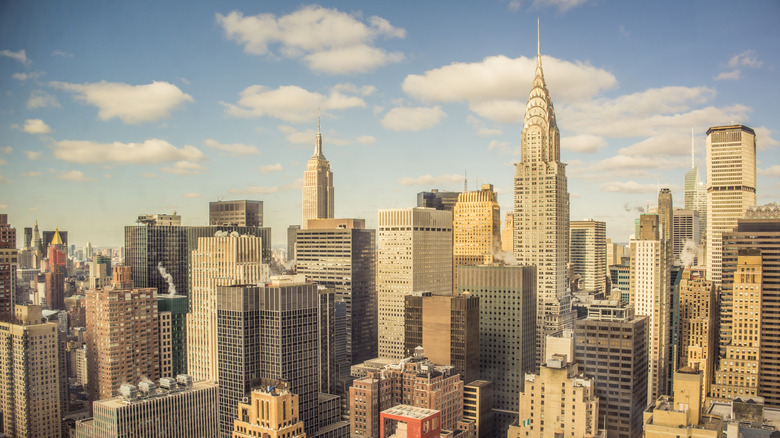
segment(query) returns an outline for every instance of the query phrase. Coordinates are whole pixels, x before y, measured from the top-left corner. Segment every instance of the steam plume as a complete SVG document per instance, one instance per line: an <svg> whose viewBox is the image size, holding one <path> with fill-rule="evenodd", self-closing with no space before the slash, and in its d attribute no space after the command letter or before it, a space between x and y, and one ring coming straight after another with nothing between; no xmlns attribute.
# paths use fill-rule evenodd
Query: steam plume
<svg viewBox="0 0 780 438"><path fill-rule="evenodd" d="M158 270L161 276L165 279L168 284L168 295L175 295L176 291L172 275L168 273L164 267L163 268L162 262L158 262Z"/></svg>

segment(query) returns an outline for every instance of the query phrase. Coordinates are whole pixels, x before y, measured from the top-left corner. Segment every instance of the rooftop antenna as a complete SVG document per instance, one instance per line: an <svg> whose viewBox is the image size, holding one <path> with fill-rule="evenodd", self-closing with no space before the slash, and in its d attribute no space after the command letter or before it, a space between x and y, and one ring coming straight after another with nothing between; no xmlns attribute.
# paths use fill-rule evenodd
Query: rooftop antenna
<svg viewBox="0 0 780 438"><path fill-rule="evenodd" d="M467 183L467 170L464 170L464 191L462 192L466 193L468 192Z"/></svg>

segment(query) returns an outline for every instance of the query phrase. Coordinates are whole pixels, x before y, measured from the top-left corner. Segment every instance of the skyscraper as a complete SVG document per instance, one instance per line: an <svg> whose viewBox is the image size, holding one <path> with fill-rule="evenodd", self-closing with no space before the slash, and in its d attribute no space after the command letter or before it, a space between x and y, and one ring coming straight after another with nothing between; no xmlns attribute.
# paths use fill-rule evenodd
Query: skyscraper
<svg viewBox="0 0 780 438"><path fill-rule="evenodd" d="M161 294L172 292L184 295L188 295L188 263L189 257L187 249L186 228L180 225L181 221L180 216L158 215L140 215L138 219L138 225L125 226L125 247L126 251L125 264L131 268L134 286L141 288L153 287ZM169 290L172 285L175 291Z"/></svg>
<svg viewBox="0 0 780 438"><path fill-rule="evenodd" d="M215 225L248 226L263 227L263 202L254 200L235 200L233 201L217 201L209 203L209 225Z"/></svg>
<svg viewBox="0 0 780 438"><path fill-rule="evenodd" d="M707 185L701 181L698 167L695 163L694 155L695 151L695 145L692 131L691 158L691 169L685 174L684 195L684 209L690 211L698 211L699 224L702 234L705 234L705 230L707 226Z"/></svg>
<svg viewBox="0 0 780 438"><path fill-rule="evenodd" d="M17 278L18 254L16 247L16 229L11 227L8 223L7 214L0 214L0 320L11 319L14 313L15 293L15 286Z"/></svg>
<svg viewBox="0 0 780 438"><path fill-rule="evenodd" d="M696 265L697 259L698 248L701 243L702 230L700 227L700 219L698 210L675 210L673 220L673 244L672 254L673 260L679 260L683 266L691 266Z"/></svg>
<svg viewBox="0 0 780 438"><path fill-rule="evenodd" d="M377 258L378 332L378 353L380 357L399 359L404 358L404 296L419 291L428 291L435 295L452 295L452 212L417 207L404 209L380 210L379 215Z"/></svg>
<svg viewBox="0 0 780 438"><path fill-rule="evenodd" d="M713 282L705 279L706 275L703 268L693 268L687 267L682 273L679 289L680 316L679 333L679 367L688 367L700 371L703 377L702 384L702 400L709 396L709 389L714 377L714 372L717 356L717 323L718 319L717 288Z"/></svg>
<svg viewBox="0 0 780 438"><path fill-rule="evenodd" d="M240 285L257 285L267 280L268 271L262 262L262 251L261 238L253 236L229 236L225 233L212 237L203 237L198 240L198 247L192 254L192 289L190 295L190 313L187 318L187 359L188 373L197 380L207 380L218 381L217 374L217 286Z"/></svg>
<svg viewBox="0 0 780 438"><path fill-rule="evenodd" d="M298 438L306 436L303 430L303 424L299 416L299 396L284 389L271 388L267 391L263 389L252 390L250 399L238 405L238 414L235 419L235 423L232 436L238 438L250 438L262 436L268 438Z"/></svg>
<svg viewBox="0 0 780 438"><path fill-rule="evenodd" d="M722 273L722 233L731 231L744 214L747 208L756 205L756 142L754 130L744 125L710 127L707 131L707 165L708 183L707 196L708 204L706 233L707 237L706 258L707 278L720 284Z"/></svg>
<svg viewBox="0 0 780 438"><path fill-rule="evenodd" d="M304 174L302 210L302 228L306 228L308 219L330 218L334 218L334 197L333 174L329 163L323 154L322 145L322 137L318 117L318 130L316 138L314 155L310 159L307 164L307 169Z"/></svg>
<svg viewBox="0 0 780 438"><path fill-rule="evenodd" d="M463 265L476 265L486 263L486 258L501 250L501 226L500 209L497 199L497 195L493 188L492 184L483 184L480 191L460 193L453 212L453 231L454 243L453 250L455 267Z"/></svg>
<svg viewBox="0 0 780 438"><path fill-rule="evenodd" d="M606 252L606 222L591 220L570 221L570 255L569 259L572 264L573 273L581 277L580 290L606 292L607 267Z"/></svg>
<svg viewBox="0 0 780 438"><path fill-rule="evenodd" d="M347 305L347 331L346 350L352 364L359 363L377 356L377 314L375 230L365 229L365 219L320 219L309 221L306 228L298 231L296 236L297 256L297 273L305 276L320 285L335 289Z"/></svg>
<svg viewBox="0 0 780 438"><path fill-rule="evenodd" d="M541 363L545 336L571 327L573 316L570 297L567 293L567 265L569 253L569 198L564 164L560 162L560 137L552 101L544 79L540 46L538 41L535 77L526 110L521 140L521 162L516 164L516 173L514 181L514 255L520 265L537 265L538 282L537 337L537 364Z"/></svg>
<svg viewBox="0 0 780 438"><path fill-rule="evenodd" d="M2 420L0 424L0 434L10 437L29 437L60 438L61 415L60 381L61 377L59 356L62 351L58 348L59 336L56 322L42 323L41 306L20 306L16 305L13 323L0 321L0 416Z"/></svg>
<svg viewBox="0 0 780 438"><path fill-rule="evenodd" d="M186 342L186 319L188 311L188 297L181 295L167 295L158 295L158 310L160 325L160 340L161 347L160 356L162 377L171 377L186 373L187 367L186 361L187 357Z"/></svg>
<svg viewBox="0 0 780 438"><path fill-rule="evenodd" d="M423 207L432 208L439 210L453 211L456 204L461 193L459 192L453 192L441 191L438 189L433 189L428 192L419 192L417 195L417 207Z"/></svg>

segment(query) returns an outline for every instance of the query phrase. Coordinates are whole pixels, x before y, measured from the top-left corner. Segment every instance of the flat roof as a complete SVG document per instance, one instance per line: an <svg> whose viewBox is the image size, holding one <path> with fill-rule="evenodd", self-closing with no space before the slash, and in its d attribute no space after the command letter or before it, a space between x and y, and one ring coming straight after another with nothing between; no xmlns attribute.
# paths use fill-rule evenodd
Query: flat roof
<svg viewBox="0 0 780 438"><path fill-rule="evenodd" d="M407 405L398 405L391 408L385 410L380 413L390 415L396 416L405 417L416 419L422 419L427 418L441 411L436 410L418 407Z"/></svg>

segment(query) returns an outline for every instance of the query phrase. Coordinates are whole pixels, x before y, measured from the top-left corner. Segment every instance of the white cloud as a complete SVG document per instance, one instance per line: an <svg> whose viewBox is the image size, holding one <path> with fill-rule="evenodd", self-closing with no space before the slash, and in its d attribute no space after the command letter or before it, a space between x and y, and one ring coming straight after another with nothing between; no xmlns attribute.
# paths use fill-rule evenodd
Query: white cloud
<svg viewBox="0 0 780 438"><path fill-rule="evenodd" d="M290 126L280 125L277 129L284 134L287 141L291 143L298 144L314 143L316 136L316 130L312 129L308 129L300 131Z"/></svg>
<svg viewBox="0 0 780 438"><path fill-rule="evenodd" d="M30 64L32 61L27 58L25 50L21 50L17 52L14 52L7 49L0 51L0 56L8 57L16 60L26 65Z"/></svg>
<svg viewBox="0 0 780 438"><path fill-rule="evenodd" d="M723 72L714 77L714 80L718 81L721 80L737 80L741 78L741 71L739 70L735 70L727 72Z"/></svg>
<svg viewBox="0 0 780 438"><path fill-rule="evenodd" d="M488 146L488 150L492 150L500 152L502 154L508 154L512 153L515 155L520 155L520 146L512 147L512 143L507 141L502 141L494 139L489 142Z"/></svg>
<svg viewBox="0 0 780 438"><path fill-rule="evenodd" d="M32 72L28 73L13 73L12 78L20 81L35 80L39 78L43 75L43 72Z"/></svg>
<svg viewBox="0 0 780 438"><path fill-rule="evenodd" d="M361 144L366 145L370 145L375 143L376 142L376 138L372 136L368 135L362 135L355 138L355 141Z"/></svg>
<svg viewBox="0 0 780 438"><path fill-rule="evenodd" d="M89 141L69 140L56 141L53 145L55 157L65 161L90 164L103 163L122 163L145 164L158 163L174 161L197 161L204 158L204 154L198 149L190 145L178 148L164 140L156 139L152 139L139 143L101 143Z"/></svg>
<svg viewBox="0 0 780 438"><path fill-rule="evenodd" d="M510 0L508 4L509 9L512 11L516 12L520 10L522 6L522 1L520 0Z"/></svg>
<svg viewBox="0 0 780 438"><path fill-rule="evenodd" d="M27 119L22 129L24 132L32 134L44 134L51 133L51 128L44 122L40 119Z"/></svg>
<svg viewBox="0 0 780 438"><path fill-rule="evenodd" d="M193 175L200 174L207 169L202 165L194 162L188 161L176 161L173 166L169 166L161 168L162 171L179 175Z"/></svg>
<svg viewBox="0 0 780 438"><path fill-rule="evenodd" d="M560 141L561 147L564 149L577 152L588 153L593 153L597 152L607 144L605 138L598 136L585 134L583 135L578 135L566 137L562 137Z"/></svg>
<svg viewBox="0 0 780 438"><path fill-rule="evenodd" d="M303 185L303 179L297 179L297 180L288 184L268 187L260 186L251 186L245 189L231 189L229 193L236 194L269 194L287 191L292 190L300 190Z"/></svg>
<svg viewBox="0 0 780 438"><path fill-rule="evenodd" d="M186 103L195 101L191 96L181 91L177 86L167 82L161 82L155 81L150 84L142 85L133 85L122 83L111 83L102 81L98 83L84 84L73 84L61 82L53 82L49 84L56 88L75 93L76 99L95 106L99 109L98 117L102 120L109 120L116 117L129 124L135 124L155 121L169 116L172 111Z"/></svg>
<svg viewBox="0 0 780 438"><path fill-rule="evenodd" d="M617 154L624 155L629 155L656 156L660 155L675 156L690 156L690 136L679 132L669 132L650 137L630 146L619 150Z"/></svg>
<svg viewBox="0 0 780 438"><path fill-rule="evenodd" d="M565 12L574 7L584 4L586 0L534 0L533 5L534 8L551 7L555 7L561 12Z"/></svg>
<svg viewBox="0 0 780 438"><path fill-rule="evenodd" d="M53 56L57 56L65 58L72 58L75 56L71 53L60 50L54 50L52 53Z"/></svg>
<svg viewBox="0 0 780 438"><path fill-rule="evenodd" d="M78 181L86 182L87 181L94 181L94 179L86 177L84 173L80 171L74 170L69 171L65 171L60 173L58 177L63 180Z"/></svg>
<svg viewBox="0 0 780 438"><path fill-rule="evenodd" d="M227 153L232 156L247 155L258 155L262 153L256 146L239 143L227 144L223 144L213 139L207 139L203 141L207 146Z"/></svg>
<svg viewBox="0 0 780 438"><path fill-rule="evenodd" d="M103 177L106 179L110 179L113 178L113 175L108 173L104 173Z"/></svg>
<svg viewBox="0 0 780 438"><path fill-rule="evenodd" d="M54 107L60 107L60 104L56 98L56 97L41 90L33 90L27 102L27 108L32 109Z"/></svg>
<svg viewBox="0 0 780 438"><path fill-rule="evenodd" d="M0 159L0 165L4 165L7 164L7 161L3 159Z"/></svg>
<svg viewBox="0 0 780 438"><path fill-rule="evenodd" d="M141 174L142 177L150 179L157 178L158 176L158 175L152 172L146 172Z"/></svg>
<svg viewBox="0 0 780 438"><path fill-rule="evenodd" d="M772 138L772 131L764 126L759 126L754 129L756 135L757 149L760 151L770 149L778 145L780 142Z"/></svg>
<svg viewBox="0 0 780 438"><path fill-rule="evenodd" d="M758 60L757 55L753 50L747 50L731 57L728 62L729 67L736 68L743 67L747 67L757 69L762 66L763 62Z"/></svg>
<svg viewBox="0 0 780 438"><path fill-rule="evenodd" d="M446 115L439 105L431 108L425 107L400 107L394 108L387 112L380 122L385 128L396 131L419 131L431 128L439 123Z"/></svg>
<svg viewBox="0 0 780 438"><path fill-rule="evenodd" d="M41 158L42 156L42 152L38 151L24 151L24 153L29 160L37 160Z"/></svg>
<svg viewBox="0 0 780 438"><path fill-rule="evenodd" d="M401 185L406 186L429 185L427 186L435 185L439 185L463 182L464 177L461 175L452 174L448 175L433 176L428 174L416 177L404 177L399 179L398 181Z"/></svg>
<svg viewBox="0 0 780 438"><path fill-rule="evenodd" d="M183 194L183 197L188 198L202 198L202 194L198 193L190 192L192 193L187 193Z"/></svg>
<svg viewBox="0 0 780 438"><path fill-rule="evenodd" d="M500 129L492 128L487 127L484 121L472 115L468 115L466 121L476 130L478 135L484 137L489 137L496 136L502 134L502 132Z"/></svg>
<svg viewBox="0 0 780 438"><path fill-rule="evenodd" d="M376 38L405 38L405 30L393 26L384 18L372 16L365 23L358 14L349 14L333 9L312 5L300 9L292 13L277 17L273 14L260 14L253 16L244 16L240 11L232 11L228 15L216 14L216 21L223 29L227 38L235 41L244 47L246 53L255 55L276 54L289 58L302 60L311 70L331 74L360 73L369 71L386 64L402 60L405 56L399 52L389 52L374 45Z"/></svg>
<svg viewBox="0 0 780 438"><path fill-rule="evenodd" d="M605 183L600 186L600 190L607 192L630 193L636 194L643 193L658 193L659 184L655 183L638 183L634 181L614 181L612 182ZM672 190L677 190L679 188L675 186ZM668 185L663 187L669 187Z"/></svg>
<svg viewBox="0 0 780 438"><path fill-rule="evenodd" d="M274 163L276 164L262 165L257 169L262 173L265 174L275 172L279 172L284 170L283 166L279 163Z"/></svg>
<svg viewBox="0 0 780 438"><path fill-rule="evenodd" d="M234 104L222 102L228 114L238 117L259 117L268 116L294 123L312 121L317 115L319 110L342 110L356 107L365 108L367 103L359 96L345 94L352 91L340 84L331 88L327 96L316 92L312 92L294 85L282 86L276 89L270 89L261 85L254 85L242 90L238 103ZM362 93L362 89L355 89L358 95Z"/></svg>
<svg viewBox="0 0 780 438"><path fill-rule="evenodd" d="M512 123L522 120L531 85L529 78L533 78L536 62L535 58L520 57L515 59L501 55L486 57L481 62L465 63L459 62L428 71L421 75L408 75L401 86L407 94L424 102L445 102L466 101L474 112L484 118L499 122ZM542 56L546 80L555 102L575 102L591 98L600 92L617 87L617 81L611 73L582 62L570 62L547 56Z"/></svg>
<svg viewBox="0 0 780 438"><path fill-rule="evenodd" d="M763 169L760 169L762 168L757 169L757 173L760 175L777 178L780 178L780 165L773 165L767 168Z"/></svg>
<svg viewBox="0 0 780 438"><path fill-rule="evenodd" d="M11 182L11 181L6 178L2 173L1 171L0 174L0 184Z"/></svg>
<svg viewBox="0 0 780 438"><path fill-rule="evenodd" d="M0 152L1 151L5 154L9 154L13 151L13 147L9 146L5 146L5 147L0 148Z"/></svg>

